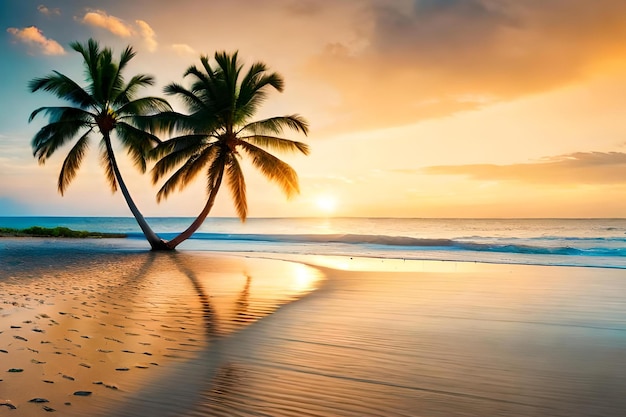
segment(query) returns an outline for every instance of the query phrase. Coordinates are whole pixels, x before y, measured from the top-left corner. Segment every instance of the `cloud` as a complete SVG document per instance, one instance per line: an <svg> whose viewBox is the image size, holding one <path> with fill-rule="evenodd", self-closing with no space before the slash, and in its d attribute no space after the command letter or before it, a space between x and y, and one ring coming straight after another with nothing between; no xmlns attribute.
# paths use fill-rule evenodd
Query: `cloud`
<svg viewBox="0 0 626 417"><path fill-rule="evenodd" d="M51 9L46 6L42 4L37 7L38 11L45 15L60 15L61 13L60 9L59 8L55 8Z"/></svg>
<svg viewBox="0 0 626 417"><path fill-rule="evenodd" d="M190 46L186 44L175 44L171 45L171 47L174 51L180 55L193 55L197 54L196 50Z"/></svg>
<svg viewBox="0 0 626 417"><path fill-rule="evenodd" d="M22 29L14 28L8 28L7 31L9 33L17 40L30 46L35 48L45 55L62 55L66 53L63 47L56 41L45 37L40 29L34 26L30 26Z"/></svg>
<svg viewBox="0 0 626 417"><path fill-rule="evenodd" d="M133 32L132 28L117 17L108 15L105 11L99 10L94 10L86 13L82 19L82 23L93 26L103 28L118 36L126 38L132 36Z"/></svg>
<svg viewBox="0 0 626 417"><path fill-rule="evenodd" d="M139 33L144 42L148 51L153 52L157 49L158 44L156 40L156 35L152 28L150 27L148 23L142 20L137 20L135 21L139 28Z"/></svg>
<svg viewBox="0 0 626 417"><path fill-rule="evenodd" d="M390 2L383 0L373 0L345 20L352 28L354 38L330 43L309 62L307 75L313 79L320 79L340 93L341 103L333 112L346 116L351 127L378 127L415 122L422 119L448 115L459 111L480 108L492 103L558 88L584 79L604 70L610 64L626 65L626 3L612 0L554 0L548 1L532 0L521 2L517 0L415 0L411 2Z"/></svg>
<svg viewBox="0 0 626 417"><path fill-rule="evenodd" d="M480 164L440 166L432 166L422 169L423 173L435 175L460 175L469 177L474 180L487 181L511 181L538 184L603 184L626 183L626 153L618 152L579 152L570 154L551 157L532 163L512 164L508 165Z"/></svg>
<svg viewBox="0 0 626 417"><path fill-rule="evenodd" d="M322 9L322 5L318 1L306 0L299 0L299 1L288 3L284 6L285 10L289 13L296 16L303 16L309 18L313 15L316 15L320 13Z"/></svg>
<svg viewBox="0 0 626 417"><path fill-rule="evenodd" d="M103 28L120 37L124 38L139 37L148 51L153 52L157 50L158 44L156 40L156 33L146 21L139 19L135 20L135 27L126 23L121 19L108 14L102 10L94 10L86 13L82 19L82 23L92 26Z"/></svg>

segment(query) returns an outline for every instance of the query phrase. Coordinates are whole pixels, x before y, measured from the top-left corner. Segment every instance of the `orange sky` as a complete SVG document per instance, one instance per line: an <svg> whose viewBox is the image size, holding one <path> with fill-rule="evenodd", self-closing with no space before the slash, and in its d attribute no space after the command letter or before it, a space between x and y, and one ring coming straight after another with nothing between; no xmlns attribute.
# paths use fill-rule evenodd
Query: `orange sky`
<svg viewBox="0 0 626 417"><path fill-rule="evenodd" d="M626 3L612 0L423 0L407 1L359 0L327 1L285 0L192 2L151 0L102 2L61 0L44 4L30 0L2 2L0 20L3 27L1 76L12 81L0 99L0 214L130 215L120 195L111 195L97 160L97 145L63 198L55 192L57 176L63 157L61 152L42 167L33 159L29 144L34 132L44 124L44 118L27 123L30 110L55 103L52 95L27 93L26 81L57 69L77 80L83 79L80 57L66 46L72 41L94 37L119 52L128 43L139 51L127 74L149 73L157 77L157 88L144 94L161 94L162 87L172 81L182 82L182 72L203 53L212 55L215 50L239 51L244 61L262 60L285 77L286 92L271 94L259 117L298 113L310 120L311 134L305 140L312 148L311 156L284 156L300 175L301 195L287 202L277 188L247 168L250 217L320 215L430 217L622 217L626 216L626 39ZM121 167L141 210L148 216L196 215L205 202L203 181L157 205L154 197L157 189L126 162ZM229 217L235 214L227 191L222 192L212 215Z"/></svg>

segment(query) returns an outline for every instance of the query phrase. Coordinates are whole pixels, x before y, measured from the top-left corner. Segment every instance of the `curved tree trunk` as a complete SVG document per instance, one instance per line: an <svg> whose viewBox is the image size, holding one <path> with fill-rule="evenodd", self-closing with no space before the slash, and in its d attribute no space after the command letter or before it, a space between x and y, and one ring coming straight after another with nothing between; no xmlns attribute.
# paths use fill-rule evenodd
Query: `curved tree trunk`
<svg viewBox="0 0 626 417"><path fill-rule="evenodd" d="M119 170L112 147L109 134L104 134L104 138L108 156L111 162L115 177L121 191L131 212L135 218L143 233L153 250L167 250L171 248L152 230L132 199Z"/></svg>
<svg viewBox="0 0 626 417"><path fill-rule="evenodd" d="M222 181L223 175L223 169L217 178L214 186L202 211L189 227L184 231L174 238L166 242L165 243L169 249L173 249L192 235L202 224L208 215L213 205Z"/></svg>

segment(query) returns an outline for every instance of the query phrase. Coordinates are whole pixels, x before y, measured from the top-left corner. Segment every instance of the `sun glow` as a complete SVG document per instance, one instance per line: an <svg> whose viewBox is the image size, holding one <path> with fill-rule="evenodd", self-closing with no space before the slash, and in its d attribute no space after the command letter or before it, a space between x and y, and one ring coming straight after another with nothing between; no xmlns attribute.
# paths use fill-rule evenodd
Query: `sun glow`
<svg viewBox="0 0 626 417"><path fill-rule="evenodd" d="M337 205L337 201L335 197L330 195L322 195L316 198L316 204L318 208L326 213L333 213L336 209Z"/></svg>

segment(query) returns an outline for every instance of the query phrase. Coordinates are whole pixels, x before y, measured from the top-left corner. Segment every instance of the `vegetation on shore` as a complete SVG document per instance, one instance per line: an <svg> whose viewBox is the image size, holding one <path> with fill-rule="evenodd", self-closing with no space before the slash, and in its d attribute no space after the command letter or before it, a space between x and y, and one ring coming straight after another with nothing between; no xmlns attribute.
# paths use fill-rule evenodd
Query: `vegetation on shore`
<svg viewBox="0 0 626 417"><path fill-rule="evenodd" d="M127 235L119 233L107 233L83 231L77 231L64 227L46 228L38 226L34 226L24 229L19 229L0 227L0 237L50 237L73 238L126 238Z"/></svg>

